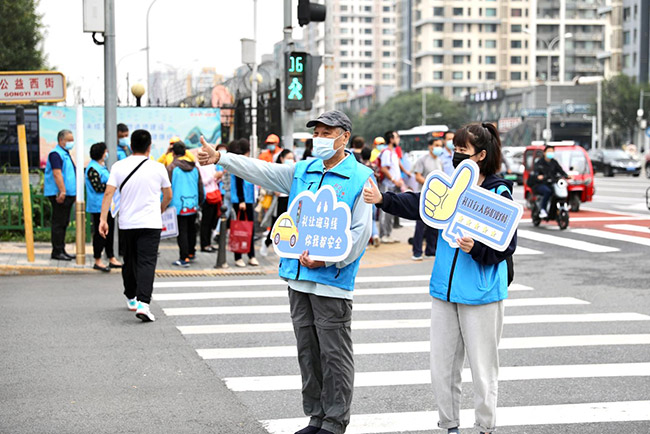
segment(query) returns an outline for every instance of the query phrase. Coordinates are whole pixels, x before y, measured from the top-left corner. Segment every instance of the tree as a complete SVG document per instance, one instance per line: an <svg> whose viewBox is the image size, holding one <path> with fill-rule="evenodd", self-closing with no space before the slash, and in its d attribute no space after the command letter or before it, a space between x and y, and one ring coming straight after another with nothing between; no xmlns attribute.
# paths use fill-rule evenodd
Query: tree
<svg viewBox="0 0 650 434"><path fill-rule="evenodd" d="M382 105L378 104L370 108L365 115L352 115L353 125L353 134L360 135L371 141L374 137L383 135L385 131L408 129L421 124L422 117L421 113L422 101L422 92L402 92L392 97ZM468 116L466 109L459 104L451 101L436 93L427 93L426 101L429 124L443 124L453 129L457 128L467 122Z"/></svg>
<svg viewBox="0 0 650 434"><path fill-rule="evenodd" d="M45 69L45 57L43 53L41 43L43 38L41 16L36 13L37 0L0 0L0 71L25 71Z"/></svg>
<svg viewBox="0 0 650 434"><path fill-rule="evenodd" d="M617 136L621 136L628 140L634 137L634 132L637 127L637 111L639 108L639 98L641 90L649 91L648 84L637 84L632 77L621 74L603 82L602 95L603 117L603 124L613 130ZM650 97L644 100L644 109L646 118L650 107Z"/></svg>

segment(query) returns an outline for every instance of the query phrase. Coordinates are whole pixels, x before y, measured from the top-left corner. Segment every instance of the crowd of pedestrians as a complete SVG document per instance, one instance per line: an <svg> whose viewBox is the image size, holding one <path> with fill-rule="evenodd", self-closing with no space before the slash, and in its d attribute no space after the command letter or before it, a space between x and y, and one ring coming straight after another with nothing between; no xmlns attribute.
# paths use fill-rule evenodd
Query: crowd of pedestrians
<svg viewBox="0 0 650 434"><path fill-rule="evenodd" d="M354 286L359 264L367 246L396 243L391 231L400 225L399 217L416 222L412 240L412 260L419 261L426 257L437 257L431 276L431 378L439 415L438 426L451 434L459 433L461 373L467 353L474 387L476 427L484 434L495 430L499 364L498 347L502 331L509 272L507 262L516 249L516 235L507 249L500 253L467 236L457 239L459 248L453 248L419 218L420 192L429 173L441 170L450 175L464 159L471 159L480 167L479 186L511 200L512 184L495 176L501 165L501 141L493 124L472 124L428 141L426 151L412 166L401 150L398 132L388 131L367 146L364 137L352 136L352 123L346 115L334 109L306 123L314 132L302 155L284 148L277 134L269 134L259 155L252 155L248 139L212 146L201 137L202 147L191 151L179 137L172 138L166 151L157 161L151 158L152 135L146 130L137 130L130 134L125 124L118 125L118 161L110 170L104 165L109 153L104 142L91 145L90 161L85 171L87 212L92 216L94 269L107 273L112 268L121 268L127 308L144 322L156 321L150 307L162 228L162 215L168 211L177 218L179 255L173 266L190 267L197 254L197 231L201 252L209 254L224 246L213 246L215 233L228 229L221 222L254 221L248 251L234 252L234 264L239 267L260 265L255 256L256 226L259 234L260 254L266 257L272 244L270 229L296 196L306 191L315 192L325 184L345 193L337 197L350 208L351 247L347 258L331 264L311 258L307 250L298 258L281 258L278 275L287 281L291 317L295 335L302 382L302 403L309 424L295 434L343 434L350 420L354 373L351 326ZM63 129L57 136L58 146L48 155L44 190L52 205L52 259L69 260L73 257L65 251L65 232L76 193L75 164L69 152L75 146L72 132ZM117 221L120 255L113 253L113 242ZM107 265L101 260L105 252ZM123 265L116 257L123 256Z"/></svg>

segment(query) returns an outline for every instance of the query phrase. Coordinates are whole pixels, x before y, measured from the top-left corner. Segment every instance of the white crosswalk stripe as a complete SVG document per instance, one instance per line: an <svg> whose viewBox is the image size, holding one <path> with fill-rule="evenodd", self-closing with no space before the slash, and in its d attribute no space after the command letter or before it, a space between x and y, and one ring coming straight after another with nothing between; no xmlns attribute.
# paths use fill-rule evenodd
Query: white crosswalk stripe
<svg viewBox="0 0 650 434"><path fill-rule="evenodd" d="M499 371L499 381L579 378L602 377L646 377L650 376L650 363L616 363L608 364L565 365L501 367ZM423 384L431 384L431 370L362 372L355 375L354 388ZM292 390L301 390L301 379L299 375L276 376L240 377L224 378L225 383L231 390L239 392ZM472 382L471 370L465 368L462 373L462 382Z"/></svg>
<svg viewBox="0 0 650 434"><path fill-rule="evenodd" d="M627 231L644 233L649 234L650 234L650 228L647 226L643 226L627 224L613 224L609 225L605 225L605 227L610 229Z"/></svg>
<svg viewBox="0 0 650 434"><path fill-rule="evenodd" d="M621 402L609 402L511 407L498 407L498 423L501 426L579 424L606 422L644 421L650 420L650 401L625 401ZM345 434L369 434L418 431L430 431L436 429L437 412L427 411L423 412L413 412L354 415L347 429ZM261 421L270 434L281 434L290 433L305 426L305 418L268 420ZM461 410L461 428L470 428L474 426L474 410Z"/></svg>
<svg viewBox="0 0 650 434"><path fill-rule="evenodd" d="M276 370L274 366L285 366L297 354L289 315L286 282L280 279L231 279L227 280L160 282L154 298L166 315L178 321L177 328L194 346L200 358L219 365L220 375L229 389L252 402L285 399L281 392L299 393L301 382L296 363L291 363L292 371ZM650 321L650 315L632 312L595 312L589 301L571 297L530 297L536 293L529 285L513 284L509 289L511 296L506 301L505 331L499 349L505 355L520 355L536 350L590 351L594 356L606 348L610 351L626 348L649 348L650 336L647 325ZM428 284L431 275L365 277L357 279L352 330L366 332L355 336L354 355L379 360L390 355L403 359L406 354L425 355L429 352L429 341L414 337L430 327L429 312L431 308ZM650 401L622 401L566 402L561 397L548 405L526 405L498 408L499 427L641 421L650 423ZM499 378L506 388L509 382L528 382L533 390L538 381L583 381L587 380L616 381L626 378L646 381L650 375L650 362L643 360L610 360L602 364L596 359L586 363L538 364L534 359L530 365L501 366ZM346 432L361 434L425 431L434 430L438 415L436 411L374 413L354 414ZM388 368L365 362L374 369L357 370L355 377L355 387L361 395L370 388L421 387L430 383L429 366L393 365ZM268 433L291 433L305 426L307 420L298 407L291 413L274 414L261 405L256 414ZM564 247L597 253L619 251L618 248L561 237L572 245ZM564 334L545 336L536 333L512 334L512 330L547 324L559 324ZM524 240L554 245L560 237L532 231L522 231ZM470 428L474 420L474 409L461 410L461 427ZM589 232L575 229L562 235L600 238ZM617 324L633 324L634 333L622 333ZM543 250L523 248L519 255L543 254ZM462 382L471 382L471 371L463 369ZM577 333L569 328L582 324L600 328L583 328ZM255 315L275 314L268 323ZM257 366L255 375L247 374L247 365ZM619 238L612 241L628 243L629 239ZM381 302L370 297L382 296ZM261 304L266 300L275 304ZM410 330L412 335L402 335Z"/></svg>
<svg viewBox="0 0 650 434"><path fill-rule="evenodd" d="M519 238L527 239L544 243L552 244L563 247L595 253L616 252L621 250L616 248L592 243L559 236L545 234L540 232L519 229L517 234Z"/></svg>
<svg viewBox="0 0 650 434"><path fill-rule="evenodd" d="M289 313L289 304L281 305L226 306L206 307L170 308L163 308L165 315L172 316L205 315L252 314L264 314ZM431 301L425 302L380 303L355 303L354 308L356 312L373 311L425 310L431 309ZM505 306L513 307L534 306L588 304L588 302L571 297L550 297L548 298L539 298L509 299L505 300Z"/></svg>
<svg viewBox="0 0 650 434"><path fill-rule="evenodd" d="M646 238L634 236L607 231L592 229L573 229L572 232L584 235L601 238L613 240L622 241L638 244L646 246L650 246L650 238Z"/></svg>
<svg viewBox="0 0 650 434"><path fill-rule="evenodd" d="M582 323L636 321L650 321L650 316L636 313L604 313L600 314L563 314L508 316L504 318L504 324L530 324L553 323ZM181 333L186 335L203 334L257 333L293 332L293 325L289 322L284 323L233 324L198 325L190 326L179 326L178 328ZM407 319L371 321L353 320L352 325L353 330L397 329L424 328L430 327L430 319Z"/></svg>

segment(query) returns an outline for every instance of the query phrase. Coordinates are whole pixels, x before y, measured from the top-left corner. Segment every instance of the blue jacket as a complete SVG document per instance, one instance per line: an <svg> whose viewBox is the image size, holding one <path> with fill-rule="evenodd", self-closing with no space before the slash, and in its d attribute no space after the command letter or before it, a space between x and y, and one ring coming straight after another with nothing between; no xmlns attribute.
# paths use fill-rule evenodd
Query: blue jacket
<svg viewBox="0 0 650 434"><path fill-rule="evenodd" d="M323 161L319 159L304 160L296 163L292 185L290 190L289 203L299 194L307 190L315 192L323 185L331 185L337 193L337 200L346 203L352 211L356 200L362 193L365 183L372 174L371 169L357 162L355 158L350 157L343 160L339 165L324 173ZM338 268L334 265L326 266L313 269L302 267L297 259L282 258L280 262L280 277L293 280L308 281L329 285L349 291L354 290L354 283L362 253L354 262L342 268Z"/></svg>
<svg viewBox="0 0 650 434"><path fill-rule="evenodd" d="M193 163L177 158L167 168L170 178L173 195L170 205L176 208L177 215L192 215L197 213L200 205L203 201L205 197L202 183L198 169Z"/></svg>
<svg viewBox="0 0 650 434"><path fill-rule="evenodd" d="M66 196L76 196L76 169L74 164L68 151L58 145L48 154L48 158L45 170L44 179L44 196L55 196L59 194L59 189L55 182L49 156L53 153L57 153L61 157L63 164L61 170L66 192Z"/></svg>
<svg viewBox="0 0 650 434"><path fill-rule="evenodd" d="M243 179L243 191L244 195L243 202L249 204L255 203L255 186L251 183ZM234 204L238 204L242 201L238 194L237 190L237 183L236 176L231 174L231 202Z"/></svg>
<svg viewBox="0 0 650 434"><path fill-rule="evenodd" d="M452 248L442 237L439 230L436 252L436 258L430 282L430 295L441 300L457 303L472 305L479 305L491 303L507 298L507 266L505 259L513 254L516 248L517 239L516 232L505 252L499 252L475 240L471 253L465 253L459 248ZM383 203L378 207L391 214L413 220L419 220L420 193L413 193L409 192L398 194L387 192L383 194ZM491 175L486 178L481 187L499 193L503 196L511 199L512 182Z"/></svg>
<svg viewBox="0 0 650 434"><path fill-rule="evenodd" d="M101 182L105 184L109 178L109 171L106 166L99 164L96 160L91 160L85 171L86 202L86 212L91 213L100 213L104 194L104 191L96 191L89 180L88 173L91 168L98 172L100 175Z"/></svg>

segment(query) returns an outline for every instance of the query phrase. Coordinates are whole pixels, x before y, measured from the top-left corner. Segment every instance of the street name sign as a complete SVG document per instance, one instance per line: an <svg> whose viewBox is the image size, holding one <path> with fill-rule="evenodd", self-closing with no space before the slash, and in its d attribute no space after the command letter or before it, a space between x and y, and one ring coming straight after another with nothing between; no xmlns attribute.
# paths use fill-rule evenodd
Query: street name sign
<svg viewBox="0 0 650 434"><path fill-rule="evenodd" d="M53 71L11 71L7 72L0 72L0 103L18 104L22 104L38 102L58 102L66 100L66 82L65 77L62 73Z"/></svg>

